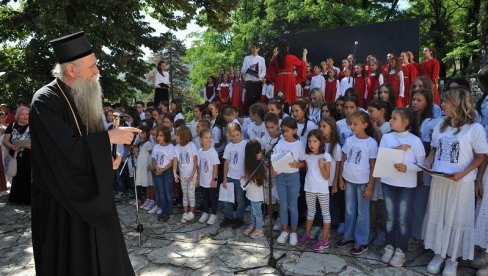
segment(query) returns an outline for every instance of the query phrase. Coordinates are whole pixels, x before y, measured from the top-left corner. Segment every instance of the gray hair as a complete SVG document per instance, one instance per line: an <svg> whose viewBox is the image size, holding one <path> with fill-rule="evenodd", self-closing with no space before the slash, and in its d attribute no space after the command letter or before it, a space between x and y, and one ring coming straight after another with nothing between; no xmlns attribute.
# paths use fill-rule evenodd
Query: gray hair
<svg viewBox="0 0 488 276"><path fill-rule="evenodd" d="M74 61L63 63L62 64L56 63L56 64L53 69L52 72L53 77L60 78L66 75L67 68L68 64L73 64L71 65L77 66L78 65L78 61L76 60Z"/></svg>
<svg viewBox="0 0 488 276"><path fill-rule="evenodd" d="M20 116L21 112L25 111L29 112L30 110L29 108L24 106L21 106L17 108L15 116L15 121L17 122Z"/></svg>

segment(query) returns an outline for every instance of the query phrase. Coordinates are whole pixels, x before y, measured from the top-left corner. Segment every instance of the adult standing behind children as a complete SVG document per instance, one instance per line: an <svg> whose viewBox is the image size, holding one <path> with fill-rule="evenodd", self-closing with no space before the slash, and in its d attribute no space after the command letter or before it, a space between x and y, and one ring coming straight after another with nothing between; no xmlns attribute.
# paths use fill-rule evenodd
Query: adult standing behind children
<svg viewBox="0 0 488 276"><path fill-rule="evenodd" d="M266 66L265 61L263 57L258 55L260 48L259 42L254 42L251 47L251 55L245 56L241 70L241 72L245 81L245 101L244 105L248 107L259 101L261 96L262 88L262 81L266 74Z"/></svg>

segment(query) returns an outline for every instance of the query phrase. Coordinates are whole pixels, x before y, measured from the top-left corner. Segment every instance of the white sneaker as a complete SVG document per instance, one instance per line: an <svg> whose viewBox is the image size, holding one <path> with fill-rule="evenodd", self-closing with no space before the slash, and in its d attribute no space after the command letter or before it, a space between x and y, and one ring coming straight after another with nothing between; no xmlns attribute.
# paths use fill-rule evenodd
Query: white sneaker
<svg viewBox="0 0 488 276"><path fill-rule="evenodd" d="M457 268L458 262L454 262L449 259L446 259L445 264L444 271L443 269L442 275L445 276L456 276L457 274Z"/></svg>
<svg viewBox="0 0 488 276"><path fill-rule="evenodd" d="M210 217L207 222L208 225L211 225L215 224L217 217L216 215L212 214L211 213Z"/></svg>
<svg viewBox="0 0 488 276"><path fill-rule="evenodd" d="M156 212L157 215L160 215L162 213L162 209L158 207L158 210Z"/></svg>
<svg viewBox="0 0 488 276"><path fill-rule="evenodd" d="M427 266L427 272L431 274L435 274L439 273L441 269L444 264L444 260L446 260L440 256L441 255L436 254Z"/></svg>
<svg viewBox="0 0 488 276"><path fill-rule="evenodd" d="M289 236L289 233L284 231L283 230L277 239L277 243L282 244L284 244Z"/></svg>
<svg viewBox="0 0 488 276"><path fill-rule="evenodd" d="M187 221L189 222L193 221L193 220L195 217L193 213L194 212L188 212L186 218Z"/></svg>
<svg viewBox="0 0 488 276"><path fill-rule="evenodd" d="M279 221L280 220L277 220L274 225L273 228L274 231L279 231L281 229L281 225Z"/></svg>
<svg viewBox="0 0 488 276"><path fill-rule="evenodd" d="M394 247L389 244L384 248L385 252L382 256L381 258L381 262L389 264L392 257L394 253Z"/></svg>
<svg viewBox="0 0 488 276"><path fill-rule="evenodd" d="M181 223L186 223L187 221L187 214L189 213L183 213L181 219Z"/></svg>
<svg viewBox="0 0 488 276"><path fill-rule="evenodd" d="M395 252L389 263L390 266L397 267L402 267L406 260L405 259L405 253L399 248L398 247L395 251Z"/></svg>
<svg viewBox="0 0 488 276"><path fill-rule="evenodd" d="M206 223L209 217L209 213L202 213L202 214L199 220L199 223Z"/></svg>
<svg viewBox="0 0 488 276"><path fill-rule="evenodd" d="M289 238L289 244L292 246L296 246L298 241L297 234L295 233L290 233Z"/></svg>
<svg viewBox="0 0 488 276"><path fill-rule="evenodd" d="M148 211L148 213L153 214L157 212L159 208L159 207L155 205L153 208Z"/></svg>

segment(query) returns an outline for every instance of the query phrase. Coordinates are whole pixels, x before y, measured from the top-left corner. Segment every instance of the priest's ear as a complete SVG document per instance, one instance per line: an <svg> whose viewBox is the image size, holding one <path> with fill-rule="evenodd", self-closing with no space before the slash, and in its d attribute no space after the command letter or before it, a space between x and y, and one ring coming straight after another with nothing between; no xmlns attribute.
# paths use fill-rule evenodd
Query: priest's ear
<svg viewBox="0 0 488 276"><path fill-rule="evenodd" d="M66 77L68 77L72 79L75 79L76 77L76 64L74 63L69 63L65 65L67 66L66 67L65 72Z"/></svg>

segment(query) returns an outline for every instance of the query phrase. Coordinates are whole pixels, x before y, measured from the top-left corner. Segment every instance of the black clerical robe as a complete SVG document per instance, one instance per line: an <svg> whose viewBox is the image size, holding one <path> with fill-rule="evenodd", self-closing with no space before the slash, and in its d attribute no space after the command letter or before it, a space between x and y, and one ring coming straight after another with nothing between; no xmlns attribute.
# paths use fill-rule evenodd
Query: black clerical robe
<svg viewBox="0 0 488 276"><path fill-rule="evenodd" d="M36 272L38 276L49 275L134 275L121 230L113 196L113 175L110 143L107 131L87 135L86 128L82 123L73 101L70 95L70 89L59 78L57 81L69 100L81 129L82 135L80 136L72 111L57 85L56 80L37 91L33 97L30 116L30 126L32 146L32 235Z"/></svg>

